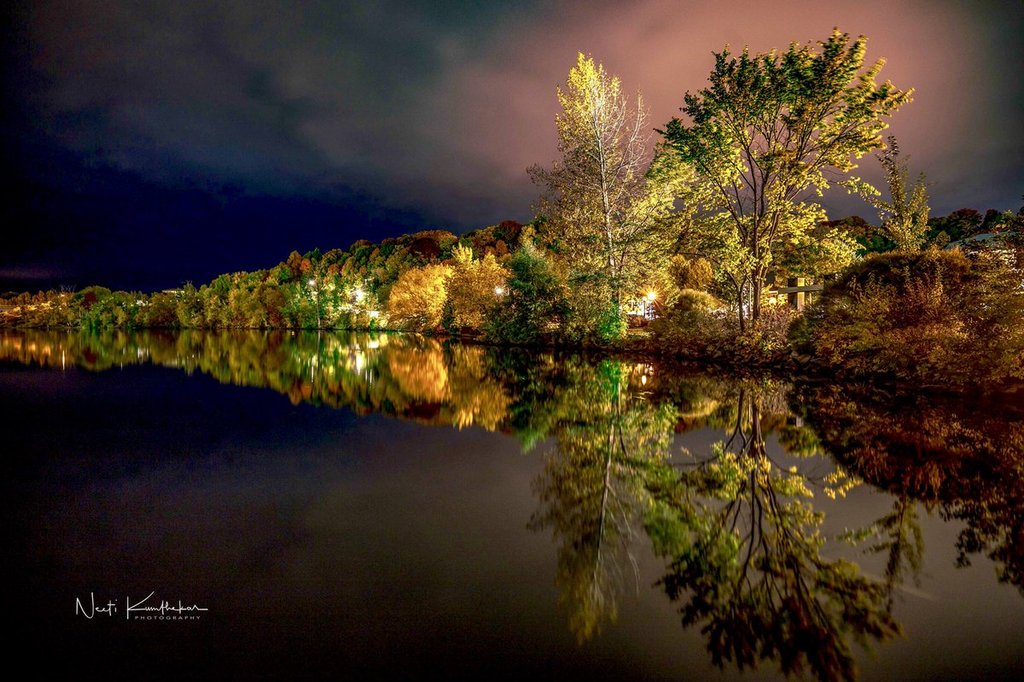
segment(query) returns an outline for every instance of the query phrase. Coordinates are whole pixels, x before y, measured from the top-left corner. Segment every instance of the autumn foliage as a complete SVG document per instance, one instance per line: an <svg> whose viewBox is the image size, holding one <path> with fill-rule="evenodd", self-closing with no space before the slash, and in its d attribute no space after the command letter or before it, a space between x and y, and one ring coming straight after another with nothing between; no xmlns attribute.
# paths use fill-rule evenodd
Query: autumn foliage
<svg viewBox="0 0 1024 682"><path fill-rule="evenodd" d="M407 328L421 330L434 330L440 328L443 310L452 273L451 269L442 265L428 265L404 272L392 288L388 304L389 319L399 328Z"/></svg>
<svg viewBox="0 0 1024 682"><path fill-rule="evenodd" d="M800 350L818 362L853 375L885 375L926 385L978 386L1024 379L1024 293L1020 276L996 255L988 252L967 255L958 250L942 251L932 249L919 253L892 253L868 257L825 292L821 301L810 310L792 332Z"/></svg>

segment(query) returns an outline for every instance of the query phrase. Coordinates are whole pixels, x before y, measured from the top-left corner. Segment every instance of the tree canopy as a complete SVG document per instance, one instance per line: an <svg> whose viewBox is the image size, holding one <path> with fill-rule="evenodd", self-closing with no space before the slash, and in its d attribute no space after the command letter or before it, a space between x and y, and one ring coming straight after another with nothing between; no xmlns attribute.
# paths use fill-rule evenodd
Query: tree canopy
<svg viewBox="0 0 1024 682"><path fill-rule="evenodd" d="M856 167L854 160L881 146L885 119L910 99L911 91L899 90L889 82L877 83L884 59L864 69L866 38L851 39L837 30L818 46L791 44L787 51L751 55L746 48L736 57L727 49L715 54L715 65L706 88L685 95L682 111L688 119L673 118L662 131L668 148L697 175L684 198L698 212L686 239L698 252L712 260L736 293L741 321L759 319L763 287L779 250L786 244L804 242L825 216L819 205L809 199L833 185L835 174L844 175Z"/></svg>

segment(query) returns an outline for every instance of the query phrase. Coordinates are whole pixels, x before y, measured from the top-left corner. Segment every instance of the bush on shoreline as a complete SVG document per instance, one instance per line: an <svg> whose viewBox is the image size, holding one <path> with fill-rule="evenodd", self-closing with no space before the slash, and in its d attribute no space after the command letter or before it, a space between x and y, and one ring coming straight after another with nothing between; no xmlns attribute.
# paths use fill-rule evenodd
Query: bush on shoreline
<svg viewBox="0 0 1024 682"><path fill-rule="evenodd" d="M680 293L676 304L650 324L651 337L647 345L656 353L686 359L699 359L739 365L776 366L787 364L791 355L786 332L798 313L786 304L764 306L758 325L744 333L740 333L735 311L729 306L725 306L712 295L702 291L684 289Z"/></svg>
<svg viewBox="0 0 1024 682"><path fill-rule="evenodd" d="M839 370L850 375L889 377L926 386L995 385L1024 380L1024 286L1020 275L995 254L986 252L967 255L958 250L942 251L931 249L919 253L874 255L864 259L824 292L822 297L793 328L790 337L798 351L823 368Z"/></svg>

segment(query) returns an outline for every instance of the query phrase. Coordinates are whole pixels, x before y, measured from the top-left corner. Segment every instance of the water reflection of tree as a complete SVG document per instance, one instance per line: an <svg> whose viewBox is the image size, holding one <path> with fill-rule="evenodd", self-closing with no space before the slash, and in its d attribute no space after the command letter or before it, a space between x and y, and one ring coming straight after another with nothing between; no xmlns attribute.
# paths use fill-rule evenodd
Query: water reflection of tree
<svg viewBox="0 0 1024 682"><path fill-rule="evenodd" d="M433 424L498 428L506 418L509 400L501 384L488 374L485 348L460 346L446 350L437 340L409 335L390 336L361 333L344 334L279 331L170 332L109 330L97 333L38 332L5 334L0 338L0 358L61 368L76 366L95 371L121 366L150 363L208 375L223 383L272 389L287 396L293 404L308 403L353 409L358 413L379 412Z"/></svg>
<svg viewBox="0 0 1024 682"><path fill-rule="evenodd" d="M596 366L578 362L571 365L568 384L556 396L555 413L575 416L553 426L556 448L546 459L544 471L534 484L541 506L529 524L534 530L549 529L560 543L556 579L564 603L570 608L570 627L581 642L596 634L604 621L616 618L616 596L627 580L623 570L636 564L630 547L647 499L646 482L665 466L676 416L671 404L654 405L642 394L628 391L630 365L605 360Z"/></svg>
<svg viewBox="0 0 1024 682"><path fill-rule="evenodd" d="M890 615L895 589L919 572L923 547L916 513L921 502L967 524L958 541L962 563L981 551L994 559L1001 579L1024 587L1024 421L990 405L971 410L936 400L894 402L854 396L826 387L801 387L794 402L812 430L795 419L778 388L668 372L643 364L444 344L423 337L239 331L183 333L109 331L99 334L15 333L0 335L0 358L61 369L76 365L93 370L148 363L205 373L223 382L271 388L292 400L386 414L433 424L499 429L516 434L527 448L550 438L554 448L534 486L540 502L530 526L552 533L559 544L557 578L574 633L586 640L615 616L617 596L628 582L637 532L641 525L670 567L661 585L680 604L684 625L700 625L716 663L749 667L775 658L786 673L808 670L826 679L853 674L851 643L886 639L898 630ZM814 478L773 461L764 442L772 432L788 454L810 458L827 448L846 469L895 495L893 510L854 537L886 557L885 582L866 580L853 564L823 558L822 516L809 503L812 486L831 493L852 483L835 474ZM668 457L674 433L701 428L723 429L724 441L682 469Z"/></svg>
<svg viewBox="0 0 1024 682"><path fill-rule="evenodd" d="M893 637L900 629L889 613L885 586L862 576L854 563L822 557L822 514L811 507L809 480L794 467L784 469L771 460L766 450L761 395L740 390L733 426L726 441L713 445L711 453L653 489L655 502L647 514L647 529L657 552L669 560L669 571L661 581L668 596L679 603L684 626L702 625L714 663L721 667L731 662L740 668L755 667L762 661L776 660L784 674L812 673L822 679L849 679L856 675L851 642L863 645ZM817 483L842 484L835 477Z"/></svg>
<svg viewBox="0 0 1024 682"><path fill-rule="evenodd" d="M900 497L937 507L942 517L966 522L957 542L960 565L970 564L971 555L983 553L995 562L998 578L1024 591L1024 409L1002 400L997 404L976 400L955 400L936 397L889 397L844 391L834 387L804 386L799 390L799 404L829 450L847 467L869 482Z"/></svg>
<svg viewBox="0 0 1024 682"><path fill-rule="evenodd" d="M868 548L871 553L886 554L885 581L887 610L892 611L895 593L909 578L917 585L923 561L924 547L923 535L917 515L917 503L905 495L894 497L893 510L879 519L866 531L875 535L876 541Z"/></svg>

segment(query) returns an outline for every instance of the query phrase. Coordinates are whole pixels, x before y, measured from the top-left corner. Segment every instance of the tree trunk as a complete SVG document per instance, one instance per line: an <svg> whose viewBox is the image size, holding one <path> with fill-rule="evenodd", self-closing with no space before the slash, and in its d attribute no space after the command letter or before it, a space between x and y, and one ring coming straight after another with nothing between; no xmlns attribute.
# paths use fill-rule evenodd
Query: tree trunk
<svg viewBox="0 0 1024 682"><path fill-rule="evenodd" d="M751 285L752 296L751 309L751 318L752 326L756 326L761 314L761 299L763 287L763 279L758 272L753 274Z"/></svg>
<svg viewBox="0 0 1024 682"><path fill-rule="evenodd" d="M741 284L737 289L738 313L739 328L740 334L744 334L746 329L744 305L744 291L745 287Z"/></svg>

